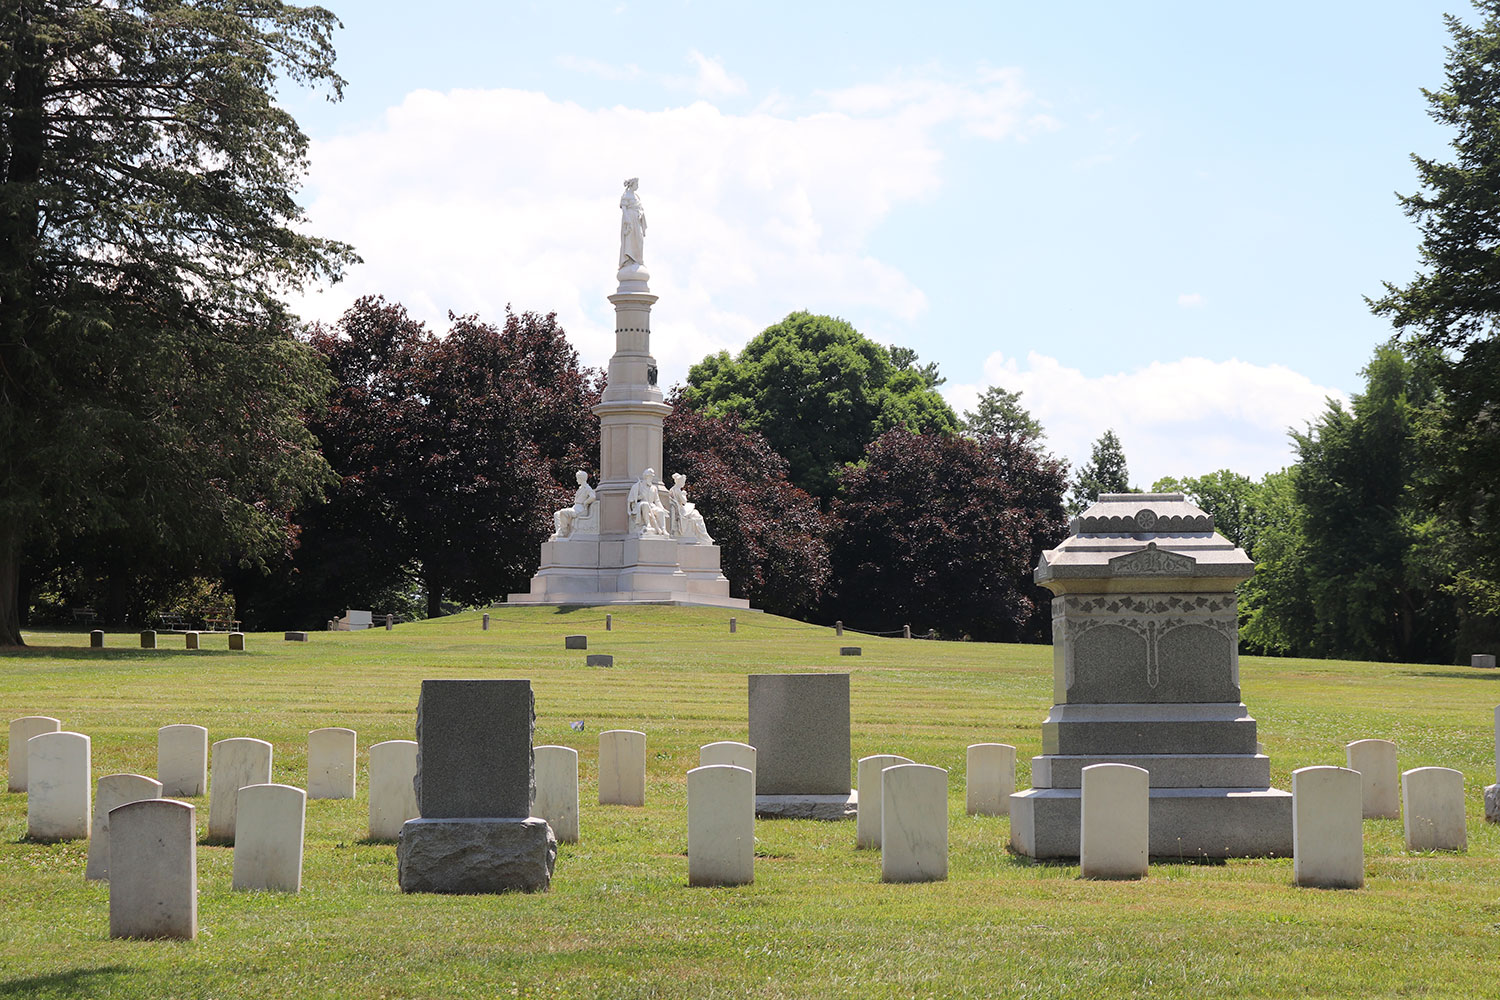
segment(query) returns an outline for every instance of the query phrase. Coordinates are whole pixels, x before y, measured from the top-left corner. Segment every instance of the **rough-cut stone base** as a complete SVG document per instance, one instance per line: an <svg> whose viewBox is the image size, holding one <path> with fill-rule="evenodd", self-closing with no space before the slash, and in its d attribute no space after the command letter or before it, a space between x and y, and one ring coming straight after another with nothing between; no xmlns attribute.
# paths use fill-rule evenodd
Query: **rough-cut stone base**
<svg viewBox="0 0 1500 1000"><path fill-rule="evenodd" d="M858 812L858 793L856 789L846 794L790 794L756 795L755 800L755 811L758 818L785 819L811 819L833 821L853 818Z"/></svg>
<svg viewBox="0 0 1500 1000"><path fill-rule="evenodd" d="M401 891L458 894L546 891L549 887L557 852L556 838L546 820L532 817L524 819L419 818L410 820L402 825L397 847L398 878Z"/></svg>
<svg viewBox="0 0 1500 1000"><path fill-rule="evenodd" d="M1486 821L1500 824L1500 783L1484 787L1484 816Z"/></svg>
<svg viewBox="0 0 1500 1000"><path fill-rule="evenodd" d="M1290 857L1292 853L1292 795L1281 789L1152 788L1149 797L1149 854L1158 858ZM1080 790L1076 789L1031 789L1011 795L1011 847L1018 853L1041 859L1070 859L1079 857Z"/></svg>

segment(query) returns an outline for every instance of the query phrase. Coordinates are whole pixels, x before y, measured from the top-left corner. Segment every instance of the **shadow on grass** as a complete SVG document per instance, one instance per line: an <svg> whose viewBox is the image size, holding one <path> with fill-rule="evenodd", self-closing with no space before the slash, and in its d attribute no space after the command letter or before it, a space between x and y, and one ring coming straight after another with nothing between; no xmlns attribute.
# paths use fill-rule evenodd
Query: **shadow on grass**
<svg viewBox="0 0 1500 1000"><path fill-rule="evenodd" d="M117 977L134 971L128 967L115 965L88 969L80 969L46 975L0 980L0 997L15 997L34 998L42 996L73 997L92 997L98 995L103 984L99 981L104 977Z"/></svg>
<svg viewBox="0 0 1500 1000"><path fill-rule="evenodd" d="M352 842L357 846L392 846L398 843L396 838L374 838L366 836L357 839Z"/></svg>
<svg viewBox="0 0 1500 1000"><path fill-rule="evenodd" d="M0 657L11 658L41 658L63 660L78 660L136 661L185 658L221 658L231 655L231 651L224 649L145 649L27 646L0 648ZM245 656L247 652L233 651L234 656Z"/></svg>
<svg viewBox="0 0 1500 1000"><path fill-rule="evenodd" d="M1477 668L1470 668L1466 670L1455 669L1451 670L1406 670L1398 672L1400 676L1424 678L1442 678L1446 679L1495 681L1500 680L1500 671Z"/></svg>

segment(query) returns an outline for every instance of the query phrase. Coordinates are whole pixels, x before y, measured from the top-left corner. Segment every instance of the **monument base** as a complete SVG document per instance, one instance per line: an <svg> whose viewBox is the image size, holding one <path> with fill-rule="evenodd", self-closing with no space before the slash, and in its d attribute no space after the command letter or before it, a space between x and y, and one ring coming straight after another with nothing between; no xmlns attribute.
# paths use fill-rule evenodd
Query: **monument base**
<svg viewBox="0 0 1500 1000"><path fill-rule="evenodd" d="M524 819L451 818L411 819L402 825L397 846L398 878L401 891L452 894L488 894L515 891L534 892L548 890L555 863L558 843L547 821L534 816Z"/></svg>
<svg viewBox="0 0 1500 1000"><path fill-rule="evenodd" d="M1158 859L1254 857L1290 857L1292 853L1292 795L1276 788L1151 788L1149 795L1149 854ZM1034 788L1010 795L1010 847L1018 853L1037 859L1075 859L1079 857L1081 790L1077 788Z"/></svg>
<svg viewBox="0 0 1500 1000"><path fill-rule="evenodd" d="M672 538L656 536L634 537L605 535L591 538L579 537L549 540L542 545L539 569L531 580L529 592L508 594L508 604L592 606L635 603L713 606L750 611L748 599L730 597L729 582L720 571L720 551L717 545L680 542Z"/></svg>
<svg viewBox="0 0 1500 1000"><path fill-rule="evenodd" d="M1493 784L1485 787L1483 795L1485 820L1489 822L1500 823L1500 784Z"/></svg>
<svg viewBox="0 0 1500 1000"><path fill-rule="evenodd" d="M779 819L812 819L826 821L836 821L852 818L857 814L859 793L855 790L845 794L778 794L772 795L758 794L755 798L755 813L758 818Z"/></svg>

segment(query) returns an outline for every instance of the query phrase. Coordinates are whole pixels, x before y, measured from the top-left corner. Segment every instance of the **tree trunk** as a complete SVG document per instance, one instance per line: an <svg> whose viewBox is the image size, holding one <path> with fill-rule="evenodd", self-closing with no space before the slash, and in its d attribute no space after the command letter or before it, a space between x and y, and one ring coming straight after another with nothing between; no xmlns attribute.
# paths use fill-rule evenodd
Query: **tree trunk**
<svg viewBox="0 0 1500 1000"><path fill-rule="evenodd" d="M0 647L24 646L20 633L19 580L20 548L17 529L13 524L0 528Z"/></svg>
<svg viewBox="0 0 1500 1000"><path fill-rule="evenodd" d="M427 597L427 615L428 619L440 617L442 613L441 609L442 593L442 582L435 577L429 576L426 581Z"/></svg>

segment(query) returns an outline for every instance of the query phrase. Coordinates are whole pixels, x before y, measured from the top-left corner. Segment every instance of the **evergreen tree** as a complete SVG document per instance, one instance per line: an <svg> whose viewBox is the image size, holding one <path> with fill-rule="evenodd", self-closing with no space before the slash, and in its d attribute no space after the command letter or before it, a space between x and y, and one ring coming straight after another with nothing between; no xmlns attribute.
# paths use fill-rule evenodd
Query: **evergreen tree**
<svg viewBox="0 0 1500 1000"><path fill-rule="evenodd" d="M1422 270L1403 286L1389 283L1373 308L1426 348L1444 395L1445 420L1432 439L1435 475L1427 498L1461 537L1453 547L1462 557L1454 582L1469 643L1500 641L1500 489L1500 376L1500 153L1500 0L1476 0L1480 21L1474 27L1449 14L1444 16L1453 43L1447 49L1445 86L1425 93L1432 119L1453 131L1451 160L1413 156L1422 189L1399 200L1419 229Z"/></svg>
<svg viewBox="0 0 1500 1000"><path fill-rule="evenodd" d="M994 385L981 394L974 411L965 411L963 415L964 431L973 438L996 435L1016 437L1027 441L1038 447L1045 434L1042 424L1020 403L1021 391L1012 392Z"/></svg>
<svg viewBox="0 0 1500 1000"><path fill-rule="evenodd" d="M190 566L270 559L290 542L287 511L318 491L328 471L298 416L323 394L317 360L294 339L279 297L305 281L336 276L352 256L347 247L306 235L292 192L305 167L307 139L274 96L277 79L341 89L329 36L338 23L329 11L266 0L194 3L176 0L14 0L0 7L0 645L19 643L20 570L76 536L106 531L129 539L135 557Z"/></svg>
<svg viewBox="0 0 1500 1000"><path fill-rule="evenodd" d="M1073 484L1068 509L1070 515L1081 513L1103 494L1134 492L1129 484L1129 476L1124 451L1119 439L1112 429L1108 429L1093 445L1089 461L1080 468Z"/></svg>

